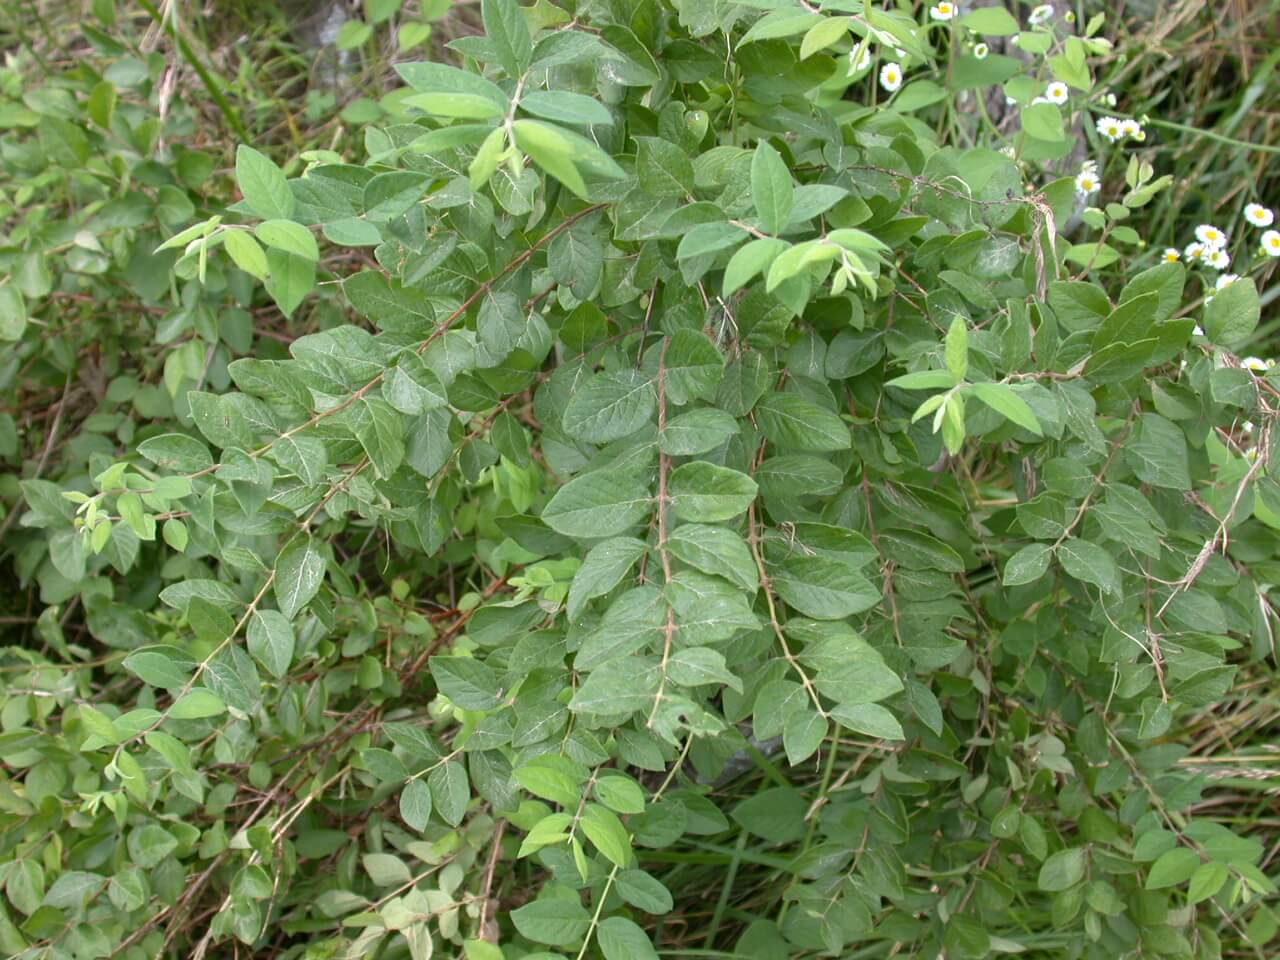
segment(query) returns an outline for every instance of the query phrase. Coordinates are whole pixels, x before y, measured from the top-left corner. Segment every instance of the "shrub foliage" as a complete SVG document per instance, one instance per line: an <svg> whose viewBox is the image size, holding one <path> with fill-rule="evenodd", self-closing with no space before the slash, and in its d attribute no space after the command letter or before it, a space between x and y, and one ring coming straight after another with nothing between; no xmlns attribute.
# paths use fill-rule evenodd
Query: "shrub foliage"
<svg viewBox="0 0 1280 960"><path fill-rule="evenodd" d="M974 55L1019 28L1001 7L930 19L853 2L597 2L577 11L483 0L483 34L454 41L455 61L405 63L359 158L312 150L285 169L249 142L234 152L235 204L203 199L216 157L170 143L195 121L182 107L163 125L150 109L163 64L121 49L104 77L87 68L34 91L5 74L6 168L28 179L3 254L0 333L12 346L0 366L10 396L49 410L43 421L0 416L2 452L31 458L3 532L14 578L38 596L26 644L4 648L1 945L22 957L258 956L645 959L682 938L664 919L681 903L714 913L706 956L1219 957L1221 931L1269 937L1261 843L1186 813L1209 787L1170 730L1229 692L1240 664L1271 655L1280 491L1267 473L1276 385L1235 356L1259 324L1259 297L1248 275L1223 287L1146 249L1125 221L1165 187L1142 144L1095 136L1090 58L1109 45L1057 18L1024 31L1004 54ZM967 141L937 119L943 99L978 107L1001 86L1020 115ZM1081 137L1105 152L1102 200L1085 212L1066 159ZM734 853L720 896L681 888L681 864ZM304 308L312 331L287 341L255 336L256 318ZM60 411L75 391L93 391L94 414L64 443ZM891 97L877 82L890 61L909 77ZM753 765L765 778L745 794L726 787ZM1071 102L1032 102L1055 79ZM734 887L740 865L768 895Z"/></svg>

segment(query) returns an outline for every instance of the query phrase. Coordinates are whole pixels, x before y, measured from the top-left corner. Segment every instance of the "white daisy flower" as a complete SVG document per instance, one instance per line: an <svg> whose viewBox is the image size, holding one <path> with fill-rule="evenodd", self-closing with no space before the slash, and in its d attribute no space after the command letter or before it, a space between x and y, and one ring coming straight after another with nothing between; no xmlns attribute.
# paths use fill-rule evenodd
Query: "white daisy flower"
<svg viewBox="0 0 1280 960"><path fill-rule="evenodd" d="M1049 4L1043 4L1035 7L1032 11L1028 19L1030 25L1035 26L1045 22L1053 16L1054 12L1053 6Z"/></svg>
<svg viewBox="0 0 1280 960"><path fill-rule="evenodd" d="M1230 263L1230 257L1224 249L1219 248L1215 248L1208 251L1204 256L1204 262L1213 269L1220 270L1225 270Z"/></svg>
<svg viewBox="0 0 1280 960"><path fill-rule="evenodd" d="M1268 359L1264 359L1254 356L1249 356L1242 358L1241 363L1244 368L1256 373L1265 373L1273 367L1275 361Z"/></svg>
<svg viewBox="0 0 1280 960"><path fill-rule="evenodd" d="M1086 168L1079 173L1075 179L1076 190L1083 196L1087 197L1097 192L1100 187L1100 182L1095 171L1091 169Z"/></svg>
<svg viewBox="0 0 1280 960"><path fill-rule="evenodd" d="M879 75L879 83L884 90L891 93L896 91L902 86L903 76L901 65L897 63L887 63L881 69Z"/></svg>
<svg viewBox="0 0 1280 960"><path fill-rule="evenodd" d="M975 58L981 60L987 58L990 49L986 43L977 43L973 49L973 54Z"/></svg>
<svg viewBox="0 0 1280 960"><path fill-rule="evenodd" d="M1141 141L1145 139L1145 134L1137 120L1131 119L1120 120L1122 134L1126 137Z"/></svg>
<svg viewBox="0 0 1280 960"><path fill-rule="evenodd" d="M1204 337L1205 335L1203 329L1198 324L1193 327L1193 336Z"/></svg>
<svg viewBox="0 0 1280 960"><path fill-rule="evenodd" d="M1235 274L1223 274L1216 279L1215 284L1215 290L1219 291L1239 279L1239 276Z"/></svg>
<svg viewBox="0 0 1280 960"><path fill-rule="evenodd" d="M1069 98L1069 90L1066 84L1058 81L1049 84L1045 92L1045 98L1050 102L1056 104L1062 104L1067 102Z"/></svg>
<svg viewBox="0 0 1280 960"><path fill-rule="evenodd" d="M957 14L957 9L955 5L947 0L942 0L930 9L929 14L930 18L937 21L947 21L953 19Z"/></svg>
<svg viewBox="0 0 1280 960"><path fill-rule="evenodd" d="M1226 234L1215 226L1208 224L1201 224L1195 228L1195 236L1206 248L1215 249L1225 247L1227 240Z"/></svg>
<svg viewBox="0 0 1280 960"><path fill-rule="evenodd" d="M1181 252L1175 248L1170 247L1163 250L1162 261L1168 263L1177 263L1181 258Z"/></svg>
<svg viewBox="0 0 1280 960"><path fill-rule="evenodd" d="M1188 262L1201 260L1206 251L1205 244L1198 242L1193 242L1186 247L1183 252L1183 256Z"/></svg>
<svg viewBox="0 0 1280 960"><path fill-rule="evenodd" d="M1245 206L1244 213L1245 219L1253 226L1265 228L1271 226L1275 220L1275 212L1257 203L1251 203Z"/></svg>
<svg viewBox="0 0 1280 960"><path fill-rule="evenodd" d="M861 45L851 50L848 57L851 71L856 73L865 69L870 65L871 59L871 54L869 45Z"/></svg>
<svg viewBox="0 0 1280 960"><path fill-rule="evenodd" d="M1114 117L1106 116L1098 119L1096 123L1097 132L1104 137L1110 142L1114 143L1123 137L1123 129L1120 120Z"/></svg>
<svg viewBox="0 0 1280 960"><path fill-rule="evenodd" d="M1274 230L1268 230L1261 236L1261 246L1264 253L1271 257L1280 257L1280 231Z"/></svg>

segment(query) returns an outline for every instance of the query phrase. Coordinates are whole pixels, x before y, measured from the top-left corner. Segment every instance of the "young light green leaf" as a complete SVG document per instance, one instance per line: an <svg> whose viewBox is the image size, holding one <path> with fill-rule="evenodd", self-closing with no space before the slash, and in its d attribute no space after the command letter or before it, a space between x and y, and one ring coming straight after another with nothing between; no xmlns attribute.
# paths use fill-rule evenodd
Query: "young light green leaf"
<svg viewBox="0 0 1280 960"><path fill-rule="evenodd" d="M1017 425L1032 432L1038 436L1043 435L1043 430L1035 414L1025 400L1008 384L981 382L972 384L967 389L989 406Z"/></svg>

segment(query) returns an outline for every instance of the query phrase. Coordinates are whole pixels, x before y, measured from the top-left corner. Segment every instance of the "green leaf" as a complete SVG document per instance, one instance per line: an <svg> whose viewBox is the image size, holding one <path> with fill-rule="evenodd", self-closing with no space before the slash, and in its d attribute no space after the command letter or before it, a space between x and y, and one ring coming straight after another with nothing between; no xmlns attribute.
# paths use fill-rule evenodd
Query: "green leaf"
<svg viewBox="0 0 1280 960"><path fill-rule="evenodd" d="M782 231L788 224L794 204L794 185L789 171L780 154L766 141L761 140L758 144L754 153L751 168L751 190L761 229L767 233L776 234Z"/></svg>
<svg viewBox="0 0 1280 960"><path fill-rule="evenodd" d="M656 408L656 397L652 380L633 368L598 374L574 393L565 409L562 424L564 430L570 437L587 442L602 444L630 435L648 424Z"/></svg>
<svg viewBox="0 0 1280 960"><path fill-rule="evenodd" d="M271 610L257 610L250 620L247 630L247 642L250 653L273 677L279 679L286 675L292 662L295 645L295 635L289 619L279 612Z"/></svg>
<svg viewBox="0 0 1280 960"><path fill-rule="evenodd" d="M514 0L482 0L481 7L483 25L487 36L498 55L499 61L510 77L521 77L532 62L533 46L529 30L522 13Z"/></svg>
<svg viewBox="0 0 1280 960"><path fill-rule="evenodd" d="M71 870L61 874L46 893L42 902L42 906L79 910L106 887L107 879L101 875L85 871Z"/></svg>
<svg viewBox="0 0 1280 960"><path fill-rule="evenodd" d="M1225 864L1214 862L1207 862L1198 865L1191 877L1188 892L1188 903L1193 904L1202 902L1216 895L1226 883L1230 875L1230 870Z"/></svg>
<svg viewBox="0 0 1280 960"><path fill-rule="evenodd" d="M597 929L596 936L601 950L607 960L657 960L658 956L648 936L637 924L623 917L614 916L604 920Z"/></svg>
<svg viewBox="0 0 1280 960"><path fill-rule="evenodd" d="M667 401L681 406L695 399L712 399L724 375L725 359L723 355L706 335L694 330L683 329L675 332L669 340L664 361L664 390Z"/></svg>
<svg viewBox="0 0 1280 960"><path fill-rule="evenodd" d="M269 269L266 253L250 233L242 230L229 230L223 234L223 245L237 267L259 280L265 280Z"/></svg>
<svg viewBox="0 0 1280 960"><path fill-rule="evenodd" d="M1032 582L1039 579L1046 571L1053 552L1049 544L1033 543L1022 548L1012 556L1006 565L1002 581L1005 586L1014 586Z"/></svg>
<svg viewBox="0 0 1280 960"><path fill-rule="evenodd" d="M542 521L557 532L571 537L594 538L614 536L624 532L645 518L651 511L653 498L647 483L629 472L598 470L572 479L558 491L542 511Z"/></svg>
<svg viewBox="0 0 1280 960"><path fill-rule="evenodd" d="M987 405L1001 414L1007 419L1039 436L1043 436L1043 430L1037 417L1025 400L1010 386L1006 384L981 382L972 384L968 389Z"/></svg>
<svg viewBox="0 0 1280 960"><path fill-rule="evenodd" d="M746 831L771 843L779 844L799 840L804 834L804 818L808 804L800 793L790 787L774 787L756 793L738 804L731 813L732 818Z"/></svg>
<svg viewBox="0 0 1280 960"><path fill-rule="evenodd" d="M598 799L610 809L620 814L641 814L645 808L645 795L641 787L628 777L621 775L601 775L596 781L595 792Z"/></svg>
<svg viewBox="0 0 1280 960"><path fill-rule="evenodd" d="M165 714L174 719L200 719L220 715L226 711L226 707L222 700L209 691L198 688L189 692L173 703Z"/></svg>
<svg viewBox="0 0 1280 960"><path fill-rule="evenodd" d="M570 621L576 621L585 604L594 598L606 594L614 588L647 550L645 542L629 537L615 537L596 544L588 551L571 584L567 606L567 613Z"/></svg>
<svg viewBox="0 0 1280 960"><path fill-rule="evenodd" d="M616 162L593 142L566 129L536 120L520 119L512 123L517 145L529 154L538 165L561 182L579 197L586 198L587 190L582 172L586 171L595 177L620 179L626 176Z"/></svg>
<svg viewBox="0 0 1280 960"><path fill-rule="evenodd" d="M1202 864L1201 857L1193 850L1179 845L1163 853L1157 858L1148 871L1145 886L1146 890L1156 890L1178 885L1190 879Z"/></svg>
<svg viewBox="0 0 1280 960"><path fill-rule="evenodd" d="M1021 30L1019 23L1005 8L998 6L977 7L960 18L959 23L973 32L986 36L1012 36Z"/></svg>
<svg viewBox="0 0 1280 960"><path fill-rule="evenodd" d="M734 253L724 270L722 293L726 298L764 271L778 254L788 247L786 241L774 238L758 238L749 242Z"/></svg>
<svg viewBox="0 0 1280 960"><path fill-rule="evenodd" d="M601 805L588 803L582 813L580 827L594 846L611 862L620 867L627 867L633 858L630 837L618 816Z"/></svg>
<svg viewBox="0 0 1280 960"><path fill-rule="evenodd" d="M946 366L956 382L962 381L966 376L968 369L968 332L963 318L957 315L953 320L945 339L945 358Z"/></svg>
<svg viewBox="0 0 1280 960"><path fill-rule="evenodd" d="M788 761L793 765L799 764L817 752L830 731L827 719L812 709L797 709L788 714L784 723L783 742Z"/></svg>
<svg viewBox="0 0 1280 960"><path fill-rule="evenodd" d="M594 124L611 125L614 120L608 109L601 103L593 98L566 91L553 90L527 92L520 100L521 109L541 118L562 123L589 125Z"/></svg>
<svg viewBox="0 0 1280 960"><path fill-rule="evenodd" d="M508 112L510 100L500 87L479 75L440 63L428 62L395 64L396 71L418 94L407 98L407 103L439 116L478 119L502 117Z"/></svg>
<svg viewBox="0 0 1280 960"><path fill-rule="evenodd" d="M685 152L673 143L656 137L636 137L637 149L637 172L640 188L656 200L668 197L683 198L692 195L694 184L694 169Z"/></svg>
<svg viewBox="0 0 1280 960"><path fill-rule="evenodd" d="M451 761L435 767L428 776L428 784L433 800L433 806L447 825L457 826L462 820L471 798L471 791L466 768L461 762Z"/></svg>
<svg viewBox="0 0 1280 960"><path fill-rule="evenodd" d="M536 796L575 810L580 803L583 784L588 776L586 769L568 758L553 754L548 754L536 757L516 769L514 773L515 780L523 788Z"/></svg>
<svg viewBox="0 0 1280 960"><path fill-rule="evenodd" d="M455 704L467 710L484 711L495 709L500 703L498 678L486 665L473 657L453 656L434 656L429 661L432 678L440 692Z"/></svg>
<svg viewBox="0 0 1280 960"><path fill-rule="evenodd" d="M1121 587L1118 569L1110 554L1103 548L1091 542L1078 539L1069 539L1057 547L1057 557L1065 571L1078 579L1095 585L1107 593L1119 596Z"/></svg>
<svg viewBox="0 0 1280 960"><path fill-rule="evenodd" d="M581 671L590 670L604 663L623 657L661 642L667 621L668 608L661 591L649 584L625 592L611 605L597 629L584 637L574 661L575 668Z"/></svg>
<svg viewBox="0 0 1280 960"><path fill-rule="evenodd" d="M905 740L905 735L898 720L883 706L873 703L863 704L839 704L831 712L831 717L850 730L879 739L892 740Z"/></svg>
<svg viewBox="0 0 1280 960"><path fill-rule="evenodd" d="M425 362L419 354L407 351L399 356L396 365L385 372L383 383L383 397L396 411L408 415L417 415L448 404L447 393L438 376Z"/></svg>
<svg viewBox="0 0 1280 960"><path fill-rule="evenodd" d="M930 370L909 373L890 380L885 385L905 389L920 389L949 388L955 385L956 381L950 371L940 370Z"/></svg>
<svg viewBox="0 0 1280 960"><path fill-rule="evenodd" d="M725 685L736 691L741 692L742 682L728 670L724 655L708 647L694 647L678 651L668 660L668 677L680 686L696 686L712 683Z"/></svg>
<svg viewBox="0 0 1280 960"><path fill-rule="evenodd" d="M1149 336L1156 317L1159 301L1158 295L1152 291L1122 302L1105 318L1094 333L1091 343L1092 349L1096 352L1114 343L1135 343Z"/></svg>
<svg viewBox="0 0 1280 960"><path fill-rule="evenodd" d="M880 594L874 585L864 577L844 564L821 556L792 555L788 557L779 565L770 569L770 578L777 593L787 604L806 616L822 620L838 620L869 609L880 602Z"/></svg>
<svg viewBox="0 0 1280 960"><path fill-rule="evenodd" d="M401 792L399 800L399 808L402 819L414 830L423 831L426 827L432 811L432 798L430 789L422 779L415 779L406 784Z"/></svg>
<svg viewBox="0 0 1280 960"><path fill-rule="evenodd" d="M682 260L700 256L708 256L733 247L747 238L749 234L737 225L727 222L712 222L697 225L684 234L677 249L677 259Z"/></svg>
<svg viewBox="0 0 1280 960"><path fill-rule="evenodd" d="M650 914L661 915L668 913L672 909L673 901L670 893L662 883L642 870L623 870L616 875L615 886L622 898L631 905Z"/></svg>
<svg viewBox="0 0 1280 960"><path fill-rule="evenodd" d="M1224 288L1215 292L1211 301L1205 307L1204 327L1209 340L1215 344L1231 349L1242 346L1251 339L1260 319L1261 303L1253 278L1244 277L1227 284Z"/></svg>
<svg viewBox="0 0 1280 960"><path fill-rule="evenodd" d="M750 477L737 471L702 461L695 461L681 466L672 472L668 484L668 491L676 517L683 520L716 522L731 519L746 511L757 495L758 487Z"/></svg>
<svg viewBox="0 0 1280 960"><path fill-rule="evenodd" d="M265 285L267 290L286 317L290 317L306 296L315 286L315 263L310 259L272 247L266 251L269 275Z"/></svg>
<svg viewBox="0 0 1280 960"><path fill-rule="evenodd" d="M667 421L659 436L659 449L664 453L675 456L700 455L720 446L732 436L739 432L739 425L733 417L721 410L715 408L703 407L679 415Z"/></svg>
<svg viewBox="0 0 1280 960"><path fill-rule="evenodd" d="M592 917L577 900L552 899L547 898L533 901L512 911L510 917L518 932L533 942L556 946L566 946L578 943L590 927Z"/></svg>
<svg viewBox="0 0 1280 960"><path fill-rule="evenodd" d="M245 201L260 218L267 219L289 219L293 213L295 201L284 174L268 157L251 147L241 144L236 151L236 180Z"/></svg>
<svg viewBox="0 0 1280 960"><path fill-rule="evenodd" d="M1060 107L1051 103L1040 103L1024 107L1021 112L1022 129L1030 137L1053 143L1061 142L1064 138L1063 121Z"/></svg>
<svg viewBox="0 0 1280 960"><path fill-rule="evenodd" d="M254 713L262 703L262 690L260 678L252 659L240 647L229 647L208 663L202 676L205 683L227 706L247 715Z"/></svg>
<svg viewBox="0 0 1280 960"><path fill-rule="evenodd" d="M706 573L723 577L743 589L754 593L759 584L757 567L746 544L738 534L726 527L695 523L686 523L678 526L670 535L666 545L672 556Z"/></svg>
<svg viewBox="0 0 1280 960"><path fill-rule="evenodd" d="M370 879L376 886L383 887L399 886L408 882L413 878L409 868L400 858L388 853L365 853L361 860L363 866Z"/></svg>
<svg viewBox="0 0 1280 960"><path fill-rule="evenodd" d="M1140 480L1151 485L1182 491L1191 489L1186 441L1182 430L1166 418L1154 413L1144 413L1140 417L1131 437L1124 443L1122 449L1125 460Z"/></svg>
<svg viewBox="0 0 1280 960"><path fill-rule="evenodd" d="M325 572L325 560L308 537L294 537L277 556L273 587L280 613L288 620L293 620L296 615L318 592Z"/></svg>
<svg viewBox="0 0 1280 960"><path fill-rule="evenodd" d="M183 687L191 678L195 663L174 647L162 645L139 648L131 653L123 660L123 666L145 683L155 687L166 689L177 689Z"/></svg>
<svg viewBox="0 0 1280 960"><path fill-rule="evenodd" d="M839 416L794 393L779 393L766 396L755 407L762 432L770 442L789 449L816 452L831 452L851 448L851 439L849 429Z"/></svg>
<svg viewBox="0 0 1280 960"><path fill-rule="evenodd" d="M312 261L319 260L319 250L314 235L305 227L290 220L276 219L258 224L254 231L258 239L269 246L277 248Z"/></svg>
<svg viewBox="0 0 1280 960"><path fill-rule="evenodd" d="M576 713L607 715L627 714L650 706L658 687L658 678L651 662L637 657L613 660L592 671L570 701L569 708Z"/></svg>
<svg viewBox="0 0 1280 960"><path fill-rule="evenodd" d="M1037 884L1040 890L1051 892L1058 892L1066 890L1076 885L1084 878L1087 865L1087 854L1085 848L1069 848L1054 853L1042 864L1038 876Z"/></svg>
<svg viewBox="0 0 1280 960"><path fill-rule="evenodd" d="M391 477L404 459L406 451L404 440L404 426L399 414L390 404L380 398L366 396L349 409L351 429L380 478L386 479Z"/></svg>

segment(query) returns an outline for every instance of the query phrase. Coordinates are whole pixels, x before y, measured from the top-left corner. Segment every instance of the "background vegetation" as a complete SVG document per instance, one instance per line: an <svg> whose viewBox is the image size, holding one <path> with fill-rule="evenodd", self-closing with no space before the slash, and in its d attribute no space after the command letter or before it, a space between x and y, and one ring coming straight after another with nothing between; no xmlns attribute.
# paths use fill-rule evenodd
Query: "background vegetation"
<svg viewBox="0 0 1280 960"><path fill-rule="evenodd" d="M869 27L861 3L367 1L312 10L237 1L32 2L0 10L0 576L0 950L12 956L701 957L1272 956L1276 951L1280 694L1275 643L1280 490L1271 479L1277 272L1243 215L1247 203L1280 206L1280 10L1275 3L1059 6L1031 28L1031 6L943 20L904 4ZM1215 290L1216 271L1157 266L1205 223L1228 231L1236 283ZM1145 137L1109 144L1094 123L1106 115L1140 120ZM1068 105L1031 103L1053 79L1069 84ZM465 66L472 80L404 67L421 61ZM1081 198L1076 177L1092 159L1102 191ZM888 62L906 65L903 90L876 82Z"/></svg>

